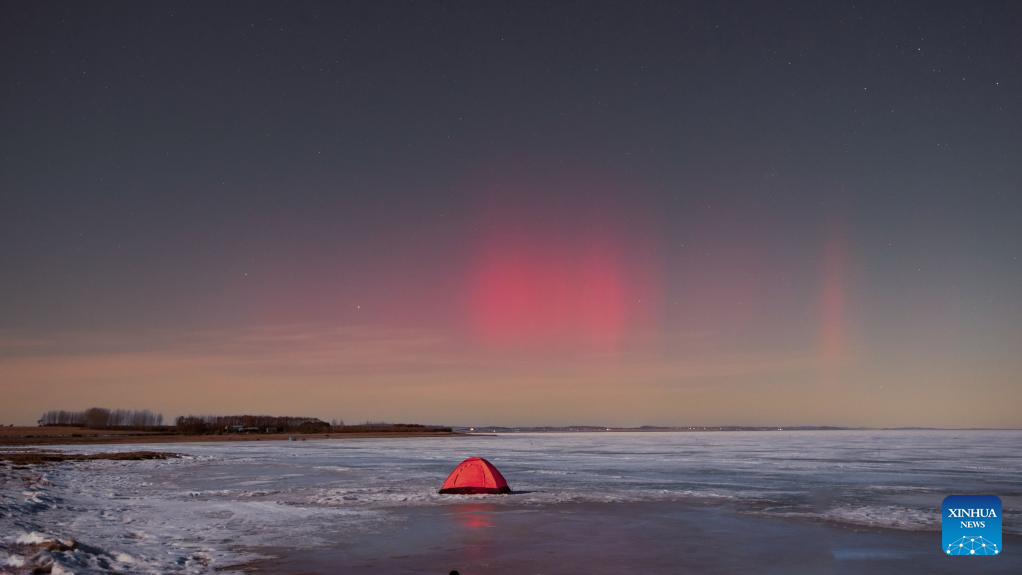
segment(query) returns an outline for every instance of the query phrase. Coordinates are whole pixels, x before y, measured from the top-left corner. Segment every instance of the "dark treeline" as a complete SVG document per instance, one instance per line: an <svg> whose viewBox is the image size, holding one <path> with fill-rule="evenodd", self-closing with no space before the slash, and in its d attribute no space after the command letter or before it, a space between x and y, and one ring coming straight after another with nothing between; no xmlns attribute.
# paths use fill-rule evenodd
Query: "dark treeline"
<svg viewBox="0 0 1022 575"><path fill-rule="evenodd" d="M82 411L53 410L45 412L38 421L39 426L57 426L80 427L95 429L108 429L112 428L146 430L160 430L166 433L201 434L244 433L295 433L436 432L451 432L450 427L406 423L368 422L346 426L343 421L335 420L329 423L314 417L271 416L267 415L189 415L177 417L174 423L177 429L163 426L163 415L149 410L130 410L93 407Z"/></svg>
<svg viewBox="0 0 1022 575"><path fill-rule="evenodd" d="M367 422L363 424L347 425L336 420L330 423L312 417L292 417L261 415L205 416L188 415L179 417L175 421L177 433L196 434L242 433L329 433L390 432L451 432L451 427L429 426L418 424L374 422Z"/></svg>
<svg viewBox="0 0 1022 575"><path fill-rule="evenodd" d="M363 424L359 424L335 427L334 430L344 432L396 432L452 432L452 427L419 424L403 423L371 422L367 422Z"/></svg>
<svg viewBox="0 0 1022 575"><path fill-rule="evenodd" d="M176 422L177 432L203 434L229 432L272 433L278 432L299 433L319 433L328 432L332 429L330 424L316 418L306 417L295 417L260 415L206 416L189 415L177 417Z"/></svg>
<svg viewBox="0 0 1022 575"><path fill-rule="evenodd" d="M42 426L75 426L95 429L116 428L132 428L143 429L163 426L163 415L149 410L130 410L93 407L82 411L51 410L44 413L37 423Z"/></svg>

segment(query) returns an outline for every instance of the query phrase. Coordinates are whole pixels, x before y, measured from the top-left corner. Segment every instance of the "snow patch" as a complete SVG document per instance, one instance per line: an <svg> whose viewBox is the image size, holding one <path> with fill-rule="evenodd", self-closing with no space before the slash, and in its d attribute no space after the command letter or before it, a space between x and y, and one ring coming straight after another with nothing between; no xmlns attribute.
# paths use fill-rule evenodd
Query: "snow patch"
<svg viewBox="0 0 1022 575"><path fill-rule="evenodd" d="M0 565L14 567L21 567L25 565L25 559L18 555L13 554L9 555L0 555L4 559L0 563Z"/></svg>
<svg viewBox="0 0 1022 575"><path fill-rule="evenodd" d="M25 533L20 535L15 538L15 543L26 544L37 544L48 540L52 540L54 538L32 531L34 532Z"/></svg>

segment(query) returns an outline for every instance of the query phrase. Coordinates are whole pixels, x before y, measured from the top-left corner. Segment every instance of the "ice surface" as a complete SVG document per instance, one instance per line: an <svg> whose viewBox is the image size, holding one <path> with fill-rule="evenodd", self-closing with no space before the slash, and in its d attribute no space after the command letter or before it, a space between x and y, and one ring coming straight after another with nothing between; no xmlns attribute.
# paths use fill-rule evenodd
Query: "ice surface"
<svg viewBox="0 0 1022 575"><path fill-rule="evenodd" d="M0 464L0 563L16 568L29 554L27 547L49 541L74 539L79 545L70 551L46 551L58 567L78 574L108 570L138 573L202 573L252 559L269 546L301 549L330 544L322 537L325 525L363 533L403 518L402 511L410 506L442 506L475 498L493 505L534 507L576 502L690 501L734 506L738 512L904 530L939 530L941 499L951 493L987 493L1001 496L1008 510L1022 505L1022 432L875 431L831 432L511 434L494 437L380 439L67 447L69 451L88 452L149 449L184 453L181 459L134 461L90 461L21 468ZM509 496L448 496L435 492L454 465L472 454L486 457L501 469L517 494ZM1004 519L1005 532L1021 533L1018 517L1009 513Z"/></svg>

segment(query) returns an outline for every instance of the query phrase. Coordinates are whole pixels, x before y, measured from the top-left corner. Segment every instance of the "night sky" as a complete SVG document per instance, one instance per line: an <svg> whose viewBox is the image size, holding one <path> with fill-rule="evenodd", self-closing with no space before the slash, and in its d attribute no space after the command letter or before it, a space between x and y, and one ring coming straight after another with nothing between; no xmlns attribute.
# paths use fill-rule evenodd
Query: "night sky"
<svg viewBox="0 0 1022 575"><path fill-rule="evenodd" d="M78 409L96 405L186 413L249 413L459 424L1021 426L1022 417L1022 5L1015 2L706 2L6 2L0 14L0 423L32 423L45 409Z"/></svg>

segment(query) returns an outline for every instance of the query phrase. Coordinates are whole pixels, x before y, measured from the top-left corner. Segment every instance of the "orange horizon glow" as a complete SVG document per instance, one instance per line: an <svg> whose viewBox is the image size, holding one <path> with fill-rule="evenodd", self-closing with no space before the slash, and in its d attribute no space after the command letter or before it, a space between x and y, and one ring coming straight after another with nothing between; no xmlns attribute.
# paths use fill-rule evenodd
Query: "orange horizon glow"
<svg viewBox="0 0 1022 575"><path fill-rule="evenodd" d="M986 406L981 422L989 426L1019 426L1018 395L1011 366L991 366L984 372L967 372L947 360L934 360L934 371L887 374L868 365L847 366L849 376L872 385L893 384L880 403L860 386L819 385L819 373L827 367L816 354L794 350L753 353L714 351L711 340L681 338L662 353L641 346L608 356L597 349L543 355L511 349L482 350L428 330L296 325L130 337L83 334L76 338L47 341L8 335L0 339L0 379L5 383L4 402L0 402L0 424L32 425L43 411L54 409L78 410L93 406L153 410L166 415L244 413L311 416L355 422L384 420L459 425L787 425L810 424L893 426L977 426L976 413L963 411L953 392L963 376L979 378L1003 400ZM900 408L907 402L927 407L908 412ZM699 352L681 352L694 346Z"/></svg>

